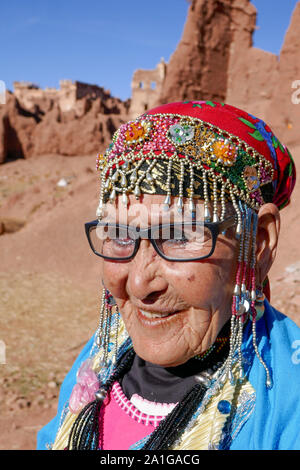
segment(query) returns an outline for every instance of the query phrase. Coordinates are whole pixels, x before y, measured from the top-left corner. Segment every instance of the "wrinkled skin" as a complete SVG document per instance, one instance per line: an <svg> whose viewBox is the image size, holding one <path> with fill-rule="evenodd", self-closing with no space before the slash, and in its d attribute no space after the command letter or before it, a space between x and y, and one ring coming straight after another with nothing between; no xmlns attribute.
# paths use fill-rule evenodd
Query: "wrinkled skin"
<svg viewBox="0 0 300 470"><path fill-rule="evenodd" d="M205 260L189 262L169 262L160 257L153 248L149 240L141 240L139 251L132 260L125 262L114 262L101 259L101 275L105 286L115 298L136 352L143 359L166 367L170 367L185 363L190 358L204 351L213 344L219 332L231 315L231 307L237 263L238 242L235 237L235 228L229 228L224 235L219 235L215 251L211 257ZM266 204L260 211L260 220L257 241L257 276L261 282L265 278L275 256L279 229L279 217L277 208L272 204ZM141 202L130 196L130 206L143 204L151 215L163 216L162 212L156 210L152 204L162 203L165 197L160 195L144 195ZM150 312L177 312L172 315L162 318L149 319L141 314L140 309ZM150 225L148 216L144 214L139 218L141 228ZM127 222L123 216L119 214L119 223ZM107 204L108 208L107 219L110 217L111 206ZM128 224L132 222L129 215ZM136 225L136 216L133 221ZM201 200L197 204L203 204Z"/></svg>

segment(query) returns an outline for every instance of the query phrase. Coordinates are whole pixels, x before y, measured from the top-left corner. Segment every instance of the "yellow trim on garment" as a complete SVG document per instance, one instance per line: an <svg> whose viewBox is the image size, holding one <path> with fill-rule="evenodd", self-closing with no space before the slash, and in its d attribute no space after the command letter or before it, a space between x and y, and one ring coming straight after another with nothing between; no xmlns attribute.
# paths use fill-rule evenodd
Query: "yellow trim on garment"
<svg viewBox="0 0 300 470"><path fill-rule="evenodd" d="M191 429L187 430L174 448L177 450L198 450L217 449L220 443L223 429L229 414L222 414L218 409L218 404L221 400L225 400L231 403L232 407L237 405L239 396L244 392L251 394L256 393L249 381L245 378L242 383L231 384L229 380L226 381L222 389L214 396L210 400L206 406L205 410L199 415Z"/></svg>

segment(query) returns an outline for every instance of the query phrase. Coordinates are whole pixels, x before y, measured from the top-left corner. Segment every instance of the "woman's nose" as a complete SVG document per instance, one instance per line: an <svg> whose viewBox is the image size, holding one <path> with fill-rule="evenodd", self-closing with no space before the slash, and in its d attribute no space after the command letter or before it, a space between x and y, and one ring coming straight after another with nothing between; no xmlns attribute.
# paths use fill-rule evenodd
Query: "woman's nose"
<svg viewBox="0 0 300 470"><path fill-rule="evenodd" d="M167 281L163 278L163 273L161 269L161 263L165 262L157 253L149 240L141 240L138 252L137 253L131 263L130 270L128 276L128 288L130 292L134 297L147 303L154 303L162 293L167 289L168 285Z"/></svg>

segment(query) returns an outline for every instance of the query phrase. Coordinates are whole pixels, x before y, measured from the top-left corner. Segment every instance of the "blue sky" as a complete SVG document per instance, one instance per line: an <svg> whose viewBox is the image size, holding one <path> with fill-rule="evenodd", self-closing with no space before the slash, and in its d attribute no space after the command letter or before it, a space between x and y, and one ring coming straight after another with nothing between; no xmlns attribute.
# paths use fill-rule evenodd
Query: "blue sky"
<svg viewBox="0 0 300 470"><path fill-rule="evenodd" d="M111 90L112 94L123 99L130 97L131 91L130 85L133 72L138 68L150 69L155 67L163 56L167 62L177 45L181 37L188 9L188 2L184 0L126 0L10 0L1 2L0 11L1 26L0 31L0 80L4 80L8 89L12 90L14 81L23 80L33 82L43 88L47 86L59 88L59 79L72 79L99 85ZM252 0L258 11L257 24L258 28L254 35L254 45L278 55L297 0Z"/></svg>

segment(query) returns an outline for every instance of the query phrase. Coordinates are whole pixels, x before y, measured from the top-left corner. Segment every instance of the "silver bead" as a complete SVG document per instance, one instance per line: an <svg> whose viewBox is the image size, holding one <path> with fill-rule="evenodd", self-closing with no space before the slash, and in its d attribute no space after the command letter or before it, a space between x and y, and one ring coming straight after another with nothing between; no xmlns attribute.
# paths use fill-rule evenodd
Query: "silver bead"
<svg viewBox="0 0 300 470"><path fill-rule="evenodd" d="M167 195L164 201L164 204L169 206L171 202L171 198L170 195Z"/></svg>
<svg viewBox="0 0 300 470"><path fill-rule="evenodd" d="M209 218L211 218L209 209L206 207L205 206L204 213L204 219L207 221L211 219Z"/></svg>
<svg viewBox="0 0 300 470"><path fill-rule="evenodd" d="M131 175L130 177L130 181L131 183L135 183L135 182L137 179L137 174L136 170L134 170Z"/></svg>
<svg viewBox="0 0 300 470"><path fill-rule="evenodd" d="M119 171L117 170L112 177L112 181L115 182L118 180L119 176Z"/></svg>
<svg viewBox="0 0 300 470"><path fill-rule="evenodd" d="M236 229L236 235L239 236L241 235L242 231L242 226L240 222L238 222Z"/></svg>
<svg viewBox="0 0 300 470"><path fill-rule="evenodd" d="M151 174L148 172L146 172L146 177L147 181L151 183L152 181L153 183L153 178Z"/></svg>
<svg viewBox="0 0 300 470"><path fill-rule="evenodd" d="M140 198L139 197L141 194L140 187L137 185L136 185L134 190L134 194L136 198Z"/></svg>
<svg viewBox="0 0 300 470"><path fill-rule="evenodd" d="M126 175L122 175L121 182L121 186L124 187L127 185L127 180L125 176Z"/></svg>
<svg viewBox="0 0 300 470"><path fill-rule="evenodd" d="M107 395L107 393L105 389L101 388L95 393L95 397L97 401L104 401Z"/></svg>
<svg viewBox="0 0 300 470"><path fill-rule="evenodd" d="M232 386L233 385L235 384L235 379L234 377L231 369L229 369L228 374L228 378Z"/></svg>
<svg viewBox="0 0 300 470"><path fill-rule="evenodd" d="M194 376L196 382L207 387L209 386L211 381L209 377L205 377L204 374L199 374Z"/></svg>
<svg viewBox="0 0 300 470"><path fill-rule="evenodd" d="M105 189L109 189L111 182L109 178L105 183L105 187L104 185Z"/></svg>
<svg viewBox="0 0 300 470"><path fill-rule="evenodd" d="M117 190L113 189L110 194L109 199L110 201L114 201L116 198L116 191Z"/></svg>
<svg viewBox="0 0 300 470"><path fill-rule="evenodd" d="M220 376L219 380L221 384L225 384L226 381L228 376L226 372L225 372ZM217 375L217 372L216 373Z"/></svg>
<svg viewBox="0 0 300 470"><path fill-rule="evenodd" d="M181 212L183 208L183 201L182 197L179 197L177 204L177 208L179 212Z"/></svg>
<svg viewBox="0 0 300 470"><path fill-rule="evenodd" d="M240 288L238 284L236 284L234 290L233 294L236 296L239 296L241 292L240 293Z"/></svg>
<svg viewBox="0 0 300 470"><path fill-rule="evenodd" d="M266 384L267 388L270 388L268 389L272 388L272 382L270 378L267 378L266 380Z"/></svg>

